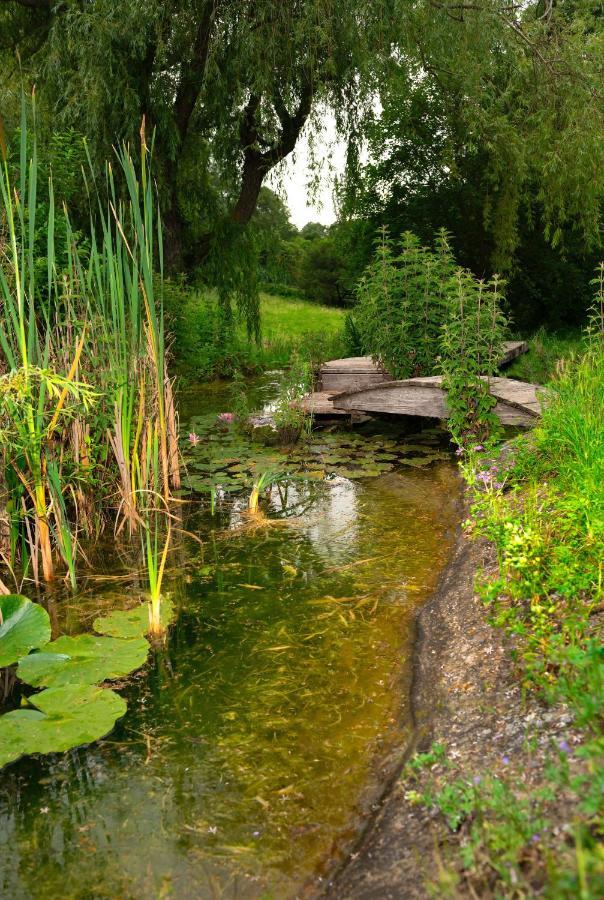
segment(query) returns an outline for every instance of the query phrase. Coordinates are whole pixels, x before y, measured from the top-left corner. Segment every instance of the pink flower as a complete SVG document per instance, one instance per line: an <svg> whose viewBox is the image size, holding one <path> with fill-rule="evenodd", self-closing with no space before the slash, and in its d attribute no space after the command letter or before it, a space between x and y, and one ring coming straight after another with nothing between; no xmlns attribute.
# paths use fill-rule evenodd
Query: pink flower
<svg viewBox="0 0 604 900"><path fill-rule="evenodd" d="M191 432L188 436L188 439L191 444L196 445L200 442L200 436L195 433Z"/></svg>
<svg viewBox="0 0 604 900"><path fill-rule="evenodd" d="M231 424L234 420L235 417L233 413L229 412L224 412L219 414L218 415L218 420L226 424Z"/></svg>

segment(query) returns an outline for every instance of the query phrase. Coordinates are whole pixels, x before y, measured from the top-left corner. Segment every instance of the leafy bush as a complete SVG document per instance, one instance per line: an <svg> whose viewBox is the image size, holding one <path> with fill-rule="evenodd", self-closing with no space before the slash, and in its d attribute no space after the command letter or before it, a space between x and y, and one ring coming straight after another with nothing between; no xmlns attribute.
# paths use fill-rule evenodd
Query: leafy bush
<svg viewBox="0 0 604 900"><path fill-rule="evenodd" d="M431 374L435 369L440 350L440 331L447 312L447 287L455 268L446 233L441 231L437 238L437 249L433 251L420 245L419 240L410 232L405 232L401 238L402 246L399 253L384 227L377 241L375 258L366 270L357 288L358 303L355 312L355 322L365 350L381 361L396 379Z"/></svg>

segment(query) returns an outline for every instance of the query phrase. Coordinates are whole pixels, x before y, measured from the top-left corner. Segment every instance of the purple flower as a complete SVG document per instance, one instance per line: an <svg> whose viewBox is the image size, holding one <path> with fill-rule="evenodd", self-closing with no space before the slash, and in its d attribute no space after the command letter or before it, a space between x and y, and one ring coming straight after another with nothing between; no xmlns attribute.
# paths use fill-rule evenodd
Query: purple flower
<svg viewBox="0 0 604 900"><path fill-rule="evenodd" d="M530 840L534 843L538 842L540 840L540 836L539 833L536 833L532 835Z"/></svg>
<svg viewBox="0 0 604 900"><path fill-rule="evenodd" d="M196 445L200 442L200 436L195 433L191 432L188 436L188 439L191 444Z"/></svg>
<svg viewBox="0 0 604 900"><path fill-rule="evenodd" d="M475 452L479 452L484 450L484 446L482 444L478 444L473 447L473 451Z"/></svg>
<svg viewBox="0 0 604 900"><path fill-rule="evenodd" d="M502 758L502 762L504 765L508 765L510 761L509 757L506 755L505 754Z"/></svg>
<svg viewBox="0 0 604 900"><path fill-rule="evenodd" d="M462 447L458 447L455 452L456 456L460 456L463 455L464 451Z"/></svg>
<svg viewBox="0 0 604 900"><path fill-rule="evenodd" d="M479 785L481 782L481 776L477 775L475 777L474 775L473 781L474 785Z"/></svg>
<svg viewBox="0 0 604 900"><path fill-rule="evenodd" d="M561 740L558 744L559 749L563 752L563 753L568 754L572 753L572 750L570 746L566 740Z"/></svg>
<svg viewBox="0 0 604 900"><path fill-rule="evenodd" d="M476 481L482 481L484 484L488 484L491 480L491 475L487 470L479 472L476 476Z"/></svg>
<svg viewBox="0 0 604 900"><path fill-rule="evenodd" d="M223 412L218 415L218 420L226 424L231 424L235 419L234 413L228 412Z"/></svg>
<svg viewBox="0 0 604 900"><path fill-rule="evenodd" d="M499 490L503 488L503 482L494 482L492 486L493 486L494 489Z"/></svg>

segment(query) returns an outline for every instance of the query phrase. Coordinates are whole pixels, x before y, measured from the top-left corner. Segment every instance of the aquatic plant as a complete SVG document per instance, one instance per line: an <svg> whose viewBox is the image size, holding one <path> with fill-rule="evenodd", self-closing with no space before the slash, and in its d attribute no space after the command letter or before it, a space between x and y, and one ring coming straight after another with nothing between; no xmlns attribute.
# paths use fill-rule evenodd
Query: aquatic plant
<svg viewBox="0 0 604 900"><path fill-rule="evenodd" d="M44 645L50 640L51 631L48 613L39 605L20 595L0 595L0 668L11 665L31 650Z"/></svg>
<svg viewBox="0 0 604 900"><path fill-rule="evenodd" d="M97 536L108 518L116 518L116 535L125 527L133 534L142 524L137 502L144 492L156 491L164 503L180 484L176 413L171 382L166 369L166 347L162 301L162 233L149 169L150 153L142 127L140 163L138 170L127 148L117 150L117 172L108 164L103 192L94 182L87 187L98 202L92 217L90 241L81 249L66 210L56 211L51 181L43 227L47 233L46 258L42 267L38 247L38 161L35 128L29 130L27 102L23 97L17 166L9 145L2 141L0 191L0 297L0 445L6 476L6 493L2 500L10 534L1 551L13 570L18 565L35 580L53 580L60 560L74 589L81 537ZM66 246L55 246L58 237Z"/></svg>
<svg viewBox="0 0 604 900"><path fill-rule="evenodd" d="M1 595L0 600L0 667L17 664L17 677L27 685L45 690L28 697L26 706L0 716L0 767L26 754L60 752L104 736L126 711L126 702L111 690L99 686L105 682L124 677L145 664L150 645L143 635L149 631L149 617L146 605L142 604L132 610L115 611L94 621L95 634L65 635L52 642L49 615L43 607L20 595ZM158 613L164 629L173 616L173 605L167 601Z"/></svg>

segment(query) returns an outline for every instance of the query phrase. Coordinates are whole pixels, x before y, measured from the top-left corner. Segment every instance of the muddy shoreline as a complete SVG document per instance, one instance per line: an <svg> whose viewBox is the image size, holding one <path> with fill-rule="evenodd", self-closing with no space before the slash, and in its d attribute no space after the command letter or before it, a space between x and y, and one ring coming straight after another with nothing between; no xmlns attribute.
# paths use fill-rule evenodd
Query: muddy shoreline
<svg viewBox="0 0 604 900"><path fill-rule="evenodd" d="M417 900L435 895L426 886L436 878L439 867L452 866L458 837L449 831L437 811L412 803L405 796L410 786L400 774L411 754L426 751L435 742L446 744L448 757L461 764L468 775L487 770L496 774L504 760L513 759L513 768L533 770L529 777L538 780L544 751L560 732L569 729L570 717L565 710L545 708L536 699L522 699L520 685L503 631L489 625L485 608L473 592L477 572L495 570L494 549L485 541L466 538L460 525L450 561L433 596L418 614L412 701L415 728L413 740L402 753L395 774L384 787L382 798L345 863L331 876L321 896L355 900ZM528 734L537 734L539 747L527 758L524 745Z"/></svg>

